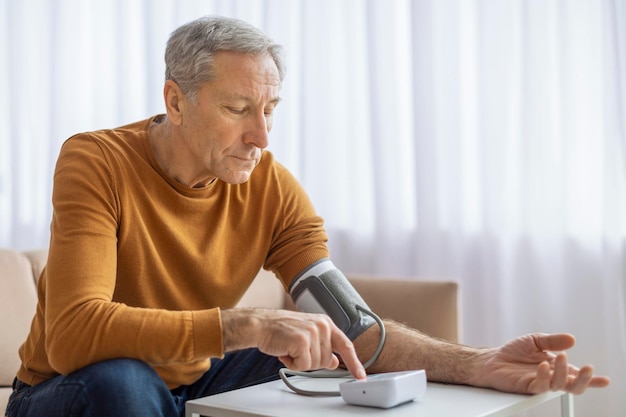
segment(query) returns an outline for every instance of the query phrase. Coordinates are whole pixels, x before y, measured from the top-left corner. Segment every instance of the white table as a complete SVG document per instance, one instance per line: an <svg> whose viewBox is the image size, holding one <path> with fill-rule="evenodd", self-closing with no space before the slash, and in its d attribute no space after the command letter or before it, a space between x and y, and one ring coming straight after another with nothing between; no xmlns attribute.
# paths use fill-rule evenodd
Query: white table
<svg viewBox="0 0 626 417"><path fill-rule="evenodd" d="M254 416L291 417L295 416L304 417L374 416L395 417L419 416L424 417L505 417L529 409L553 399L561 398L561 417L573 417L573 395L562 392L553 392L537 395L527 395L509 394L487 389L464 386L429 383L425 394L417 400L387 410L347 405L341 397L308 397L295 394L279 380L246 388L189 401L186 404L186 417L208 416L213 417L245 417ZM337 390L338 380L291 378L301 387L312 390Z"/></svg>

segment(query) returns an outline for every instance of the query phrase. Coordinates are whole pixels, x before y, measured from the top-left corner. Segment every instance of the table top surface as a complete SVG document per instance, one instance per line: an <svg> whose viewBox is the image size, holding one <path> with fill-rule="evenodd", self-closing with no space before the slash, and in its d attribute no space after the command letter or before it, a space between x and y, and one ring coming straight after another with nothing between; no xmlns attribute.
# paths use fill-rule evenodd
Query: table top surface
<svg viewBox="0 0 626 417"><path fill-rule="evenodd" d="M505 417L533 407L537 405L561 396L564 392L550 392L538 395L522 395L499 392L494 390L465 386L429 383L425 394L417 400L388 409L380 409L348 405L339 397L309 397L295 394L279 380L255 386L198 399L187 402L187 415L194 413L219 417L240 417L259 416L292 417L296 414L300 417L360 416L377 415L392 417L410 416L465 417ZM310 390L338 390L338 384L342 379L313 379L291 378L297 386Z"/></svg>

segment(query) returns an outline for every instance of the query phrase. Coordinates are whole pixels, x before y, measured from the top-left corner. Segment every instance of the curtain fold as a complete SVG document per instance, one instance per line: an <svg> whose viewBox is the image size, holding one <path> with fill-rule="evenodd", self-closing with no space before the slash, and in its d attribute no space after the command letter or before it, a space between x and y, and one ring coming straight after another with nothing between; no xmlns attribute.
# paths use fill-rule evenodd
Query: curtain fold
<svg viewBox="0 0 626 417"><path fill-rule="evenodd" d="M496 345L522 333L566 331L576 334L579 343L569 356L577 363L590 361L614 380L611 388L575 398L579 415L621 416L626 408L626 331L626 9L624 0L548 0L540 2L517 0L347 0L339 2L330 0L96 1L0 0L0 109L0 246L28 249L47 245L50 216L51 175L61 142L75 132L116 126L162 112L163 53L168 34L180 24L205 14L221 14L241 18L261 27L285 46L288 68L269 149L300 179L326 223L334 262L346 271L395 276L457 280L462 286L463 341L477 345Z"/></svg>

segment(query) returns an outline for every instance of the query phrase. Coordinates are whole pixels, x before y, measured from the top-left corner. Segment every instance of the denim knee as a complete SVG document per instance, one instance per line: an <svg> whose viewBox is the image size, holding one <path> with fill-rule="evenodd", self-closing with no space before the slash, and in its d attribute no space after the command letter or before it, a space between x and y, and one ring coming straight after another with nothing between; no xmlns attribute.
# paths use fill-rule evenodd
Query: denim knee
<svg viewBox="0 0 626 417"><path fill-rule="evenodd" d="M161 385L163 382L153 369L146 363L140 360L123 358L103 361L88 366L68 375L65 379L65 384L78 383L90 388L102 392L113 391L114 394L119 394L120 391L135 390L139 387L148 387L154 384Z"/></svg>
<svg viewBox="0 0 626 417"><path fill-rule="evenodd" d="M152 410L149 415L159 416L172 402L172 396L165 383L149 365L142 361L131 359L115 359L97 363L69 375L65 379L63 386L79 385L82 391L82 395L94 412L93 416L122 415L142 415L148 410Z"/></svg>
<svg viewBox="0 0 626 417"><path fill-rule="evenodd" d="M181 407L164 382L152 368L142 361L130 359L115 359L97 363L78 370L67 376L60 375L36 385L14 393L10 402L11 411L7 415L14 417L117 417L121 416L148 417L172 416L181 415Z"/></svg>

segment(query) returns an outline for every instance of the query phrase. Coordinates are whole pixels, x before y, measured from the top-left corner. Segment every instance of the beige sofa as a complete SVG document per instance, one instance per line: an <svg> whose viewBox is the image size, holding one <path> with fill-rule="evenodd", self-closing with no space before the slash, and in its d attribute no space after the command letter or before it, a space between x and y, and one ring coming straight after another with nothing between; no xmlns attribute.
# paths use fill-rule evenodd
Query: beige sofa
<svg viewBox="0 0 626 417"><path fill-rule="evenodd" d="M383 277L349 276L350 280L373 310L383 317L400 321L434 336L456 342L458 338L457 283L445 282L406 280ZM47 251L20 252L7 249L0 249L0 411L3 416L11 389L11 385L19 364L17 351L27 334L36 305L36 282L46 261ZM255 306L275 308L292 308L291 302L285 297L280 284L270 272L261 271L253 285L240 302L240 306Z"/></svg>

